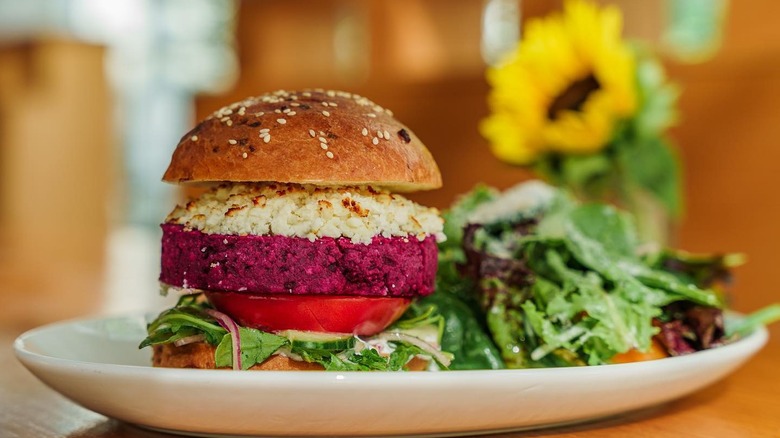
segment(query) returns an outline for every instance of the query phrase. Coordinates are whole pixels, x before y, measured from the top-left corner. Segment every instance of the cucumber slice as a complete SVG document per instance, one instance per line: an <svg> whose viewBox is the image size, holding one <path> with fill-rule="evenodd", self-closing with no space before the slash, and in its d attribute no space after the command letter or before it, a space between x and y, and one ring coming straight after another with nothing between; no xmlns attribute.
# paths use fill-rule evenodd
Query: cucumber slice
<svg viewBox="0 0 780 438"><path fill-rule="evenodd" d="M340 351L354 348L357 339L351 334L302 331L288 330L277 334L283 336L289 339L291 343L290 348L294 350Z"/></svg>

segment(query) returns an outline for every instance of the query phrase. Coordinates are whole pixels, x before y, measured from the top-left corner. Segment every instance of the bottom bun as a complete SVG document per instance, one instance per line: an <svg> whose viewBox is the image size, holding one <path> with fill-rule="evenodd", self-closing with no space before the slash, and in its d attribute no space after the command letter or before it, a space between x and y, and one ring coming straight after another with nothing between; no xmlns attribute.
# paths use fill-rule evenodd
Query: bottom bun
<svg viewBox="0 0 780 438"><path fill-rule="evenodd" d="M216 369L214 355L216 347L204 342L197 342L178 347L173 344L154 345L152 361L154 367ZM307 371L320 371L325 369L319 364L295 360L285 356L275 355L261 363L253 366L248 370L286 371L290 370ZM415 357L404 368L410 371L422 371L426 369L429 361Z"/></svg>

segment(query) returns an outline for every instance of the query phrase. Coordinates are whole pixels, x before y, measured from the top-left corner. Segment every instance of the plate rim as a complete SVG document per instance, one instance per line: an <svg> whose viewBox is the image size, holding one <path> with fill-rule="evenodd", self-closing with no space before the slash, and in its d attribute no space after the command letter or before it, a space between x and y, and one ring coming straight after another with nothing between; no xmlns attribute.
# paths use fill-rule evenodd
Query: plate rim
<svg viewBox="0 0 780 438"><path fill-rule="evenodd" d="M758 352L767 344L769 337L769 330L762 325L748 335L726 345L685 355L668 357L656 360L614 364L592 365L576 367L558 367L511 369L492 369L452 370L414 373L389 371L299 371L295 370L283 371L267 371L249 374L272 375L277 376L291 374L298 376L344 375L357 376L361 375L378 376L456 375L465 374L474 375L482 373L529 374L554 374L559 373L570 374L574 370L599 372L607 367L615 371L661 364L681 364L685 361L692 361L707 356L720 356L724 351L745 350ZM24 364L24 359L42 364L47 363L82 369L86 367L129 369L138 372L166 373L175 374L183 373L192 374L208 373L214 375L244 376L244 372L225 373L226 370L216 369L163 368L151 366L151 362L147 365L138 365L115 363L107 363L65 358L33 351L26 347L25 341L45 332L68 326L112 320L142 320L149 312L134 312L122 314L87 316L49 323L23 332L14 339L13 346L17 359ZM727 313L729 317L745 317L741 313L729 310Z"/></svg>

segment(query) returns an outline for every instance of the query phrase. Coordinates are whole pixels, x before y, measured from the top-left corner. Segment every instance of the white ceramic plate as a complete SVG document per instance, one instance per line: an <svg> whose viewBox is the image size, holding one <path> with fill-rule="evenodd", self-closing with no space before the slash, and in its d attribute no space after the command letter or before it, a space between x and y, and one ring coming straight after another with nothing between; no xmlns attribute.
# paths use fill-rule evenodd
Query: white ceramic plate
<svg viewBox="0 0 780 438"><path fill-rule="evenodd" d="M458 371L431 373L245 372L151 368L149 349L139 351L136 346L145 335L143 316L89 319L55 324L29 331L16 339L15 348L19 360L42 381L78 404L101 414L148 428L193 435L225 434L232 435L461 435L552 426L598 418L653 405L686 395L718 380L735 370L765 344L768 336L765 328L728 346L681 357L638 363L574 368L484 371Z"/></svg>

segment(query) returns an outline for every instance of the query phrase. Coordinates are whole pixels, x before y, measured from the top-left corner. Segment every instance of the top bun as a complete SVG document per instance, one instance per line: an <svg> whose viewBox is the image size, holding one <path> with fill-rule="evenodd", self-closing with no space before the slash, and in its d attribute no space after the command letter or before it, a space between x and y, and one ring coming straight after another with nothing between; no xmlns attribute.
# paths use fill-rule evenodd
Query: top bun
<svg viewBox="0 0 780 438"><path fill-rule="evenodd" d="M396 120L391 112L363 97L345 92L316 89L297 92L280 91L246 99L222 108L201 122L183 137L177 146L163 180L171 183L228 181L237 182L278 182L321 185L368 185L396 191L426 190L441 187L441 174L429 151L411 130Z"/></svg>

